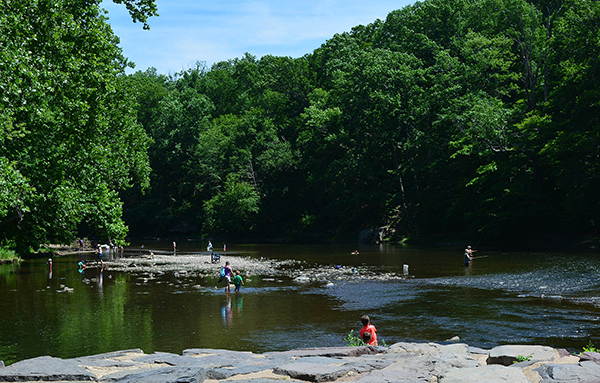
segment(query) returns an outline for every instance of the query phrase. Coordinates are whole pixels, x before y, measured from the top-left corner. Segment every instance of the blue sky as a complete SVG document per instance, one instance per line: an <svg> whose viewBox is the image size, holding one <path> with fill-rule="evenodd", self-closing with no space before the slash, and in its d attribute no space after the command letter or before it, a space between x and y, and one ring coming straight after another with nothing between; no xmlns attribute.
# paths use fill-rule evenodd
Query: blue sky
<svg viewBox="0 0 600 383"><path fill-rule="evenodd" d="M269 0L211 0L156 0L160 16L149 19L150 31L144 30L141 24L132 22L124 6L104 0L102 4L108 12L109 21L116 35L120 37L124 55L137 64L135 70L143 70L154 66L161 74L170 74L190 68L198 61L204 62L210 67L213 63L243 56L247 52L259 58L265 55L286 56L296 58L312 52L335 34L349 31L356 25L366 25L378 19L385 20L388 13L415 2L406 0L389 1L327 0L297 0L293 1Z"/></svg>

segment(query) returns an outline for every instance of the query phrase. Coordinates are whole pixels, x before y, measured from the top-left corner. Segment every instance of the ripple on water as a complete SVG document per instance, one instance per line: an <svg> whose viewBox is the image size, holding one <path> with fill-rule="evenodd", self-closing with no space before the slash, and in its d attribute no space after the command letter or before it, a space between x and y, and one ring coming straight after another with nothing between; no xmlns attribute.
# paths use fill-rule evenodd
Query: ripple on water
<svg viewBox="0 0 600 383"><path fill-rule="evenodd" d="M413 281L417 284L446 286L469 287L490 290L500 290L516 294L520 297L535 297L549 299L567 299L574 302L584 302L588 304L598 305L600 301L600 267L597 262L578 260L568 264L556 262L545 262L543 266L534 270L511 273L498 273L478 275L434 278Z"/></svg>

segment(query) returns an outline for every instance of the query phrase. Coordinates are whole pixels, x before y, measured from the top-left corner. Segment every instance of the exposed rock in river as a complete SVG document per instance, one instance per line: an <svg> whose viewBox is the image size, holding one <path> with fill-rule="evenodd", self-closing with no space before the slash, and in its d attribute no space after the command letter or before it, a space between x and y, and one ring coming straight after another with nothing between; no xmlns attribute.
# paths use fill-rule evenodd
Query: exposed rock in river
<svg viewBox="0 0 600 383"><path fill-rule="evenodd" d="M244 276L258 275L269 277L288 277L299 283L320 282L328 282L353 279L352 280L362 279L377 280L404 279L408 276L387 272L383 273L375 267L344 267L343 265L315 266L302 261L292 260L282 260L248 257L237 255L221 254L220 263L211 263L210 253L154 254L152 258L148 258L148 253L144 252L134 257L130 256L104 261L105 267L109 270L131 273L175 273L179 276L195 274L218 276L220 269L226 262L230 262L232 268L241 272ZM97 266L97 263L90 263L91 267Z"/></svg>

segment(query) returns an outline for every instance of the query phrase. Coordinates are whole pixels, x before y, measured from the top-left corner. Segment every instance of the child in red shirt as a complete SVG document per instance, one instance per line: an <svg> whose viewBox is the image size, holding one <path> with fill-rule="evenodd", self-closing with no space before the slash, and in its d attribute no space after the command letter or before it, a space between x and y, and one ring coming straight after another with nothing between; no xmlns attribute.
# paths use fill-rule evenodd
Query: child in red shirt
<svg viewBox="0 0 600 383"><path fill-rule="evenodd" d="M365 332L370 332L371 335L370 340L367 344L376 346L378 345L377 340L376 330L375 326L371 325L370 323L370 319L368 315L364 315L361 317L361 321L364 327L360 330L360 336L362 339Z"/></svg>

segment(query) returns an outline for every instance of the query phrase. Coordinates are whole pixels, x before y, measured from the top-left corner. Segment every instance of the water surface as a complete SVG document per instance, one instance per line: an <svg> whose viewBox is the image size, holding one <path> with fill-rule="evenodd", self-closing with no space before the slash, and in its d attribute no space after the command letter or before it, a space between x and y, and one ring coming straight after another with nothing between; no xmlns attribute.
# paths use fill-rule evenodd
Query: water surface
<svg viewBox="0 0 600 383"><path fill-rule="evenodd" d="M261 352L320 346L342 346L349 331L360 329L360 315L370 315L381 339L390 344L400 341L439 342L457 336L470 345L488 348L501 344L540 344L577 351L591 341L600 345L600 255L596 252L563 253L479 251L471 268L462 266L462 249L453 248L434 249L388 245L228 245L227 252L246 257L302 260L304 267L326 269L338 266L381 275L379 279L365 280L353 278L322 280L300 285L287 277L250 276L240 294L225 294L215 277L201 273L152 275L89 269L82 274L77 271L77 263L85 254L55 258L51 273L45 259L28 260L19 265L0 265L0 359L9 364L19 360L45 355L65 358L140 347L146 353L157 351L179 353L188 348L213 348ZM148 242L131 244L125 254L134 254L138 250L173 251L171 242ZM178 252L206 251L204 242L178 242ZM398 280L405 264L409 266L409 278ZM358 247L360 255L349 254ZM74 291L64 292L64 286Z"/></svg>

